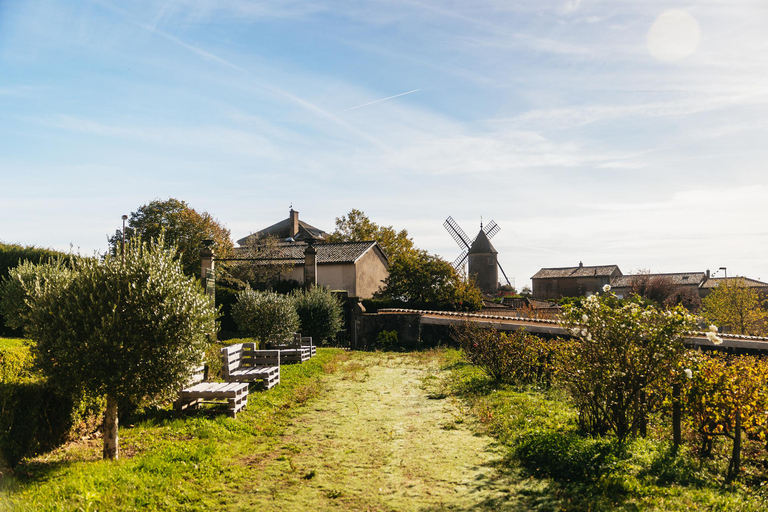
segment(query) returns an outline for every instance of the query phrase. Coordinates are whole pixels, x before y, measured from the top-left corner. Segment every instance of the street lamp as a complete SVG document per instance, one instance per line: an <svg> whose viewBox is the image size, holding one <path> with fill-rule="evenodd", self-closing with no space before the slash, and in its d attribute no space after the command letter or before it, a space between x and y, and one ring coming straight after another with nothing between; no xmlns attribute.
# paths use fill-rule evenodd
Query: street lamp
<svg viewBox="0 0 768 512"><path fill-rule="evenodd" d="M122 259L123 264L125 260L125 253L124 255L125 245L125 222L128 218L128 216L124 214L121 218L122 218L122 242L121 247Z"/></svg>
<svg viewBox="0 0 768 512"><path fill-rule="evenodd" d="M727 268L725 267L720 267L719 270L723 270L725 275L726 280L727 278Z"/></svg>

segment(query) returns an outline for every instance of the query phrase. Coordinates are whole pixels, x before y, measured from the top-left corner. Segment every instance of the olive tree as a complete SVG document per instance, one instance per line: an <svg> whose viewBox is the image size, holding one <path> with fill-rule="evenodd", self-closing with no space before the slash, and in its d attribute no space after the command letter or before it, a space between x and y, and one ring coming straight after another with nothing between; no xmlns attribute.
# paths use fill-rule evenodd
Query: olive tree
<svg viewBox="0 0 768 512"><path fill-rule="evenodd" d="M118 459L118 403L159 401L171 397L189 377L192 367L201 361L210 335L215 330L215 308L194 279L184 275L180 263L173 258L173 250L165 249L162 237L157 243L145 243L138 237L126 243L125 254L108 255L103 259L90 258L77 260L69 279L36 280L27 286L29 296L28 333L36 342L36 356L39 364L55 385L72 392L86 391L106 395L103 458Z"/></svg>
<svg viewBox="0 0 768 512"><path fill-rule="evenodd" d="M299 329L299 317L291 297L273 292L265 292L255 291L247 287L237 295L237 301L232 307L232 316L237 324L240 334L255 338L263 344L269 341L280 342L286 342L291 340L294 332Z"/></svg>
<svg viewBox="0 0 768 512"><path fill-rule="evenodd" d="M339 301L328 288L320 286L314 286L307 290L298 290L293 293L294 304L300 321L300 327L302 334L312 337L315 344L319 344L332 339L341 328L343 312Z"/></svg>

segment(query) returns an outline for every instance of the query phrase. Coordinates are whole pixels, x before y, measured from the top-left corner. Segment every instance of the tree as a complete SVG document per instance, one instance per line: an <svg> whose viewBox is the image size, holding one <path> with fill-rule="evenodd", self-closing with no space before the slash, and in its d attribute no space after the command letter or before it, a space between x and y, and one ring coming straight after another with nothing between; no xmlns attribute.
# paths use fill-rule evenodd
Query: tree
<svg viewBox="0 0 768 512"><path fill-rule="evenodd" d="M164 201L157 199L138 208L135 212L131 212L126 229L126 240L139 236L144 240L156 240L164 233L165 242L177 248L177 257L181 260L184 273L190 276L200 276L200 257L201 241L211 239L215 242L213 247L218 257L227 257L232 253L233 244L230 238L230 231L224 227L208 212L199 213L183 201L172 198ZM122 231L118 230L109 240L114 254L122 242Z"/></svg>
<svg viewBox="0 0 768 512"><path fill-rule="evenodd" d="M737 278L724 279L716 288L703 299L702 316L709 322L716 325L729 327L735 334L750 335L763 335L768 334L766 323L768 319L768 314L765 309L765 301L758 291L748 286L743 278Z"/></svg>
<svg viewBox="0 0 768 512"><path fill-rule="evenodd" d="M328 242L363 241L376 241L390 260L414 249L414 245L406 230L397 231L391 226L380 226L373 222L361 210L353 209L346 215L335 219L336 229L328 238Z"/></svg>
<svg viewBox="0 0 768 512"><path fill-rule="evenodd" d="M449 308L457 310L476 310L482 308L482 294L474 284L465 280L452 265L438 256L432 255L423 250L412 250L396 256L390 263L389 274L382 289L373 296L377 298L395 300L413 304L420 307Z"/></svg>
<svg viewBox="0 0 768 512"><path fill-rule="evenodd" d="M679 304L692 311L698 310L701 305L701 301L697 291L685 286L678 285L670 275L651 274L649 270L641 270L636 274L630 277L631 292L641 297L649 300L660 306L671 307Z"/></svg>
<svg viewBox="0 0 768 512"><path fill-rule="evenodd" d="M240 333L246 336L257 338L262 346L268 342L284 343L292 340L293 333L297 332L299 327L299 318L293 301L290 296L266 291L255 291L247 287L237 295L237 301L232 307L232 316L237 324Z"/></svg>
<svg viewBox="0 0 768 512"><path fill-rule="evenodd" d="M84 258L75 262L70 279L37 280L26 288L30 306L27 312L30 337L36 341L36 358L41 368L59 388L75 394L84 391L106 395L103 458L118 459L118 403L151 403L171 397L189 377L193 367L202 361L208 338L215 328L215 308L194 278L185 276L179 263L165 247L162 237L156 242L146 243L137 236L126 243L124 262L121 254L107 255L104 259Z"/></svg>
<svg viewBox="0 0 768 512"><path fill-rule="evenodd" d="M318 345L327 340L332 339L341 328L343 312L340 304L337 298L328 288L320 286L314 286L307 290L296 290L293 295L294 303L299 318L301 333L306 336L312 336L314 344Z"/></svg>

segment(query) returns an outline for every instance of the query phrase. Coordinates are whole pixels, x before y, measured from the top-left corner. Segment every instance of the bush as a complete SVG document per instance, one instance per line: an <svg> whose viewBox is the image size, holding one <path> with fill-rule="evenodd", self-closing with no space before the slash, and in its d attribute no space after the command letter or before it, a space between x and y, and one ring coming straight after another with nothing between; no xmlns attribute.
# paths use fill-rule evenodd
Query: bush
<svg viewBox="0 0 768 512"><path fill-rule="evenodd" d="M579 410L581 426L593 434L603 434L613 430L620 441L638 430L652 408L662 400L651 393L653 388L664 389L663 383L679 373L679 366L684 349L682 337L695 327L694 318L682 307L661 311L652 306L641 307L637 302L619 300L611 293L590 296L580 305L565 306L562 325L571 330L577 341L571 344L563 359L562 375L569 392Z"/></svg>
<svg viewBox="0 0 768 512"><path fill-rule="evenodd" d="M453 330L453 338L461 346L469 362L483 369L495 381L513 384L528 384L542 381L549 378L552 357L555 344L522 330L506 333L490 328L482 328L466 322Z"/></svg>
<svg viewBox="0 0 768 512"><path fill-rule="evenodd" d="M8 274L9 270L17 266L24 261L28 261L32 263L37 263L45 261L49 261L66 256L64 253L59 252L48 249L43 249L35 247L0 243L0 284ZM21 328L12 328L6 325L5 313L0 308L0 335L11 336L20 336L23 332Z"/></svg>
<svg viewBox="0 0 768 512"><path fill-rule="evenodd" d="M375 348L382 350L394 350L399 347L399 339L397 331L390 331L384 330L379 332L377 336Z"/></svg>
<svg viewBox="0 0 768 512"><path fill-rule="evenodd" d="M32 366L33 360L33 355L29 346L21 343L15 344L3 344L0 339L0 384L19 381L30 377L33 372Z"/></svg>
<svg viewBox="0 0 768 512"><path fill-rule="evenodd" d="M28 324L30 311L29 300L33 297L29 291L58 283L65 283L72 279L72 267L74 260L59 257L46 263L35 264L26 260L17 266L8 270L8 276L3 278L0 282L0 313L4 318L8 328L23 331Z"/></svg>
<svg viewBox="0 0 768 512"><path fill-rule="evenodd" d="M311 336L316 345L333 339L342 326L342 308L337 298L327 287L314 286L308 290L297 290L292 295L297 314L299 318L300 330L303 336Z"/></svg>
<svg viewBox="0 0 768 512"><path fill-rule="evenodd" d="M255 338L260 341L262 346L267 342L277 342L281 343L292 341L293 334L299 330L299 319L292 297L271 292L257 292L248 287L238 294L237 301L232 307L232 315L238 326L239 333L244 336Z"/></svg>

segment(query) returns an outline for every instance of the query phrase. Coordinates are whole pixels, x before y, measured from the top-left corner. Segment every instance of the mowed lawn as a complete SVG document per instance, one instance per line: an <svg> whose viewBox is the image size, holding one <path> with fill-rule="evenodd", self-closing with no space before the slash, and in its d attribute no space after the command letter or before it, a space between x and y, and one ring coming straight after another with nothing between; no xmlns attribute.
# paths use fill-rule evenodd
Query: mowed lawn
<svg viewBox="0 0 768 512"><path fill-rule="evenodd" d="M539 389L515 389L494 384L476 368L466 364L458 351L444 349L413 353L363 353L320 348L316 357L300 365L283 366L280 386L266 392L252 391L247 408L235 420L210 410L178 415L167 408L141 417L120 429L121 460L101 461L101 438L83 439L20 464L13 476L4 478L0 492L0 510L368 510L373 511L510 510L763 510L761 492L739 485L727 486L698 478L702 468L688 467L690 459L671 460L651 441L639 441L625 453L613 452L607 442L572 437L573 411L557 392ZM515 457L514 447L523 439L554 439L551 460L523 461ZM556 478L560 459L571 474L586 473L582 481ZM666 460L670 466L653 469ZM673 481L688 474L687 482Z"/></svg>

